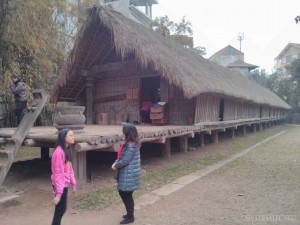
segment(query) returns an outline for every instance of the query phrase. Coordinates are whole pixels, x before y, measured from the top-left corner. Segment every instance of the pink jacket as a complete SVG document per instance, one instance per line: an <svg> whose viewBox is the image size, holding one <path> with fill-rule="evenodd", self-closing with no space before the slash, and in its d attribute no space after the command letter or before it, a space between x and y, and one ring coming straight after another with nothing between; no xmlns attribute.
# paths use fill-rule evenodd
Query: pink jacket
<svg viewBox="0 0 300 225"><path fill-rule="evenodd" d="M55 189L56 197L61 198L61 196L65 187L68 187L69 183L71 183L73 190L76 189L76 181L74 175L74 173L71 162L65 163L65 153L62 148L59 145L55 150L52 156L52 165L51 167L52 173L51 177L52 183Z"/></svg>

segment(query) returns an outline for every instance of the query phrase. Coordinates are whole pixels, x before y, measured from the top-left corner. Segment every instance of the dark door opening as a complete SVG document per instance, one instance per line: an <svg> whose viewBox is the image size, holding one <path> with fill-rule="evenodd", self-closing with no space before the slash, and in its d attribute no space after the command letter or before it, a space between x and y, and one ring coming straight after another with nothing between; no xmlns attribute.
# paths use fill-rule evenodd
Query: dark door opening
<svg viewBox="0 0 300 225"><path fill-rule="evenodd" d="M219 121L223 121L224 119L224 99L222 98L220 99L219 112Z"/></svg>
<svg viewBox="0 0 300 225"><path fill-rule="evenodd" d="M151 123L150 116L150 111L151 105L152 105L160 101L160 79L159 75L154 77L145 77L140 79L140 106L141 122L146 123Z"/></svg>

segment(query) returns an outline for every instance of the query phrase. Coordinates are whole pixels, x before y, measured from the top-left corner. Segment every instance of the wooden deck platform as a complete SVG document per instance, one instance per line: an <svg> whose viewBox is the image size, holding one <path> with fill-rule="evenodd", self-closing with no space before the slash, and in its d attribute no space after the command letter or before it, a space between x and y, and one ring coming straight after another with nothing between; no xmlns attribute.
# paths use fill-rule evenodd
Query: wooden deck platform
<svg viewBox="0 0 300 225"><path fill-rule="evenodd" d="M272 125L284 120L284 117L273 118L255 119L229 121L215 122L209 122L192 125L175 126L173 125L158 126L144 125L136 125L142 143L158 143L162 144L162 154L167 157L171 157L170 140L172 138L179 137L181 151L186 152L188 151L188 138L193 138L196 133L200 133L200 138L199 142L202 142L201 146L204 146L203 136L205 133L211 135L213 143L218 143L218 131L224 131L227 129L231 129L232 133L232 137L234 137L234 130L243 125L243 133L246 135L247 126L253 128L251 131L262 130L264 126ZM78 180L85 181L86 179L86 152L92 150L114 152L119 148L120 143L122 143L122 125L86 125L83 130L74 130L75 140L75 144L73 149L74 155L73 163L74 165L74 170L77 176ZM57 129L53 126L41 126L39 127L32 127L26 137L23 145L28 146L41 148L41 157L49 157L49 148L54 148L57 138ZM0 128L0 138L11 138L16 128Z"/></svg>

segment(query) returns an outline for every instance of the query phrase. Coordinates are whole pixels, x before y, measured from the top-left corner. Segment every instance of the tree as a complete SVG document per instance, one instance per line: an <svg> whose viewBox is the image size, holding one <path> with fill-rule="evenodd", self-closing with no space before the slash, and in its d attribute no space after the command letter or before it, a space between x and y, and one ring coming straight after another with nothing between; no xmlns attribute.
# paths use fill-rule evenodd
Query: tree
<svg viewBox="0 0 300 225"><path fill-rule="evenodd" d="M159 18L155 18L155 19L152 25L153 30L159 33L163 36L168 37L174 32L175 28L175 24L174 22L169 20L168 16L167 15Z"/></svg>
<svg viewBox="0 0 300 225"><path fill-rule="evenodd" d="M184 16L179 23L175 23L175 22L169 20L168 16L166 15L167 16L156 18L154 21L152 26L153 30L159 33L163 36L167 37L174 40L186 48L190 49L197 53L197 54L204 55L206 54L206 50L205 47L200 46L194 47L193 34L192 27L191 29L192 24L189 20L188 22Z"/></svg>
<svg viewBox="0 0 300 225"><path fill-rule="evenodd" d="M15 73L20 74L30 89L41 88L50 91L54 82L62 66L68 50L72 47L73 40L80 24L79 15L80 9L95 2L90 0L79 1L51 0L46 1L42 0L0 0L0 51L0 59L2 59L2 69L0 72L0 79L3 85L0 88L7 102L12 101L11 93L6 91L9 85L9 78L10 74Z"/></svg>

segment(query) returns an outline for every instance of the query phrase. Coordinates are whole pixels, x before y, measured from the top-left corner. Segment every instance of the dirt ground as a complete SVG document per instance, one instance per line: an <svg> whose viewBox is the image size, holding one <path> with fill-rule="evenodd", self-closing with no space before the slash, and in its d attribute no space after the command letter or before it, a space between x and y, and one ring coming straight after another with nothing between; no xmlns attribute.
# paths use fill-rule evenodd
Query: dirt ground
<svg viewBox="0 0 300 225"><path fill-rule="evenodd" d="M259 135L262 140L283 130L287 130L285 134L279 137L277 142L272 141L270 146L265 149L257 149L244 157L205 177L187 187L185 192L179 191L169 196L169 200L143 208L137 212L137 217L146 219L137 219L135 224L155 225L160 224L248 224L254 224L251 216L260 215L295 215L299 216L295 210L299 208L299 178L299 163L300 157L297 148L300 143L300 127L277 126L255 134L250 134L245 137L238 137L233 141L229 139L221 139L218 145L211 144L187 153L174 152L169 159L161 158L158 146L150 151L147 146L142 152L142 168L144 173L160 170L178 163L191 160L198 157L204 157L209 155L220 154L228 156L238 152L233 150L232 145L247 141L249 146L255 144ZM53 211L51 200L53 196L50 180L50 163L39 160L34 160L14 164L4 184L10 190L22 193L19 205L0 209L0 225L23 225L50 224ZM89 183L78 186L78 194L98 189L99 187L115 185L110 166L115 157L115 154L99 153L89 155ZM101 224L105 225L118 224L119 217L114 218L114 212L118 211L115 215L122 214L122 205L116 205L101 211L79 211L69 208L62 224ZM74 196L70 195L69 200L70 207ZM178 219L172 221L172 215ZM237 220L231 217L239 215ZM280 224L296 224L294 223L276 223ZM286 149L292 149L290 154ZM153 216L146 216L151 212ZM242 165L247 168L238 168ZM267 175L262 174L262 169ZM173 143L175 149L177 144ZM265 203L260 201L266 199ZM276 210L272 211L275 205ZM272 190L269 195L268 190ZM165 212L167 217L163 216Z"/></svg>

